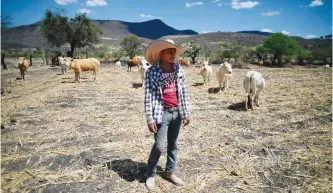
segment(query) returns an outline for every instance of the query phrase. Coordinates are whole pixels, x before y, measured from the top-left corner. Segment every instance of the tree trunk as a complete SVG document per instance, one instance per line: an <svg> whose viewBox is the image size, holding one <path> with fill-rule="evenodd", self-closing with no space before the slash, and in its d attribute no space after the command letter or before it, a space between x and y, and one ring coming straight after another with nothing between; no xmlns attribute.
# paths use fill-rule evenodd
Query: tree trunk
<svg viewBox="0 0 333 193"><path fill-rule="evenodd" d="M88 59L88 46L86 46L86 59Z"/></svg>
<svg viewBox="0 0 333 193"><path fill-rule="evenodd" d="M73 58L74 50L75 52L75 47L74 43L70 43L71 48L70 53L70 57Z"/></svg>
<svg viewBox="0 0 333 193"><path fill-rule="evenodd" d="M7 69L7 66L4 61L5 55L3 52L1 55L1 62L3 69Z"/></svg>
<svg viewBox="0 0 333 193"><path fill-rule="evenodd" d="M28 66L30 66L34 65L32 63L32 54L29 55L30 61L30 65Z"/></svg>
<svg viewBox="0 0 333 193"><path fill-rule="evenodd" d="M195 65L195 58L197 57L191 57L192 61L192 64Z"/></svg>

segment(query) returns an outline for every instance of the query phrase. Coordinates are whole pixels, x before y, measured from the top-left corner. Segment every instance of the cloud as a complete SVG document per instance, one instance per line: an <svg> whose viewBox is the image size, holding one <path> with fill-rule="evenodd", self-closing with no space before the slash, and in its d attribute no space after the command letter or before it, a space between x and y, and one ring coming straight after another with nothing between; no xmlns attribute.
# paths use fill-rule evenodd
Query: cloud
<svg viewBox="0 0 333 193"><path fill-rule="evenodd" d="M202 31L201 34L210 33L213 31Z"/></svg>
<svg viewBox="0 0 333 193"><path fill-rule="evenodd" d="M265 28L260 31L265 32L269 32L271 33L274 32L270 29Z"/></svg>
<svg viewBox="0 0 333 193"><path fill-rule="evenodd" d="M260 4L258 3L260 2L254 1L249 1L243 2L239 2L239 0L232 0L231 7L235 9L250 9Z"/></svg>
<svg viewBox="0 0 333 193"><path fill-rule="evenodd" d="M280 32L284 34L287 35L291 32L289 32L285 30L284 30Z"/></svg>
<svg viewBox="0 0 333 193"><path fill-rule="evenodd" d="M316 36L314 35L307 35L306 38L316 38Z"/></svg>
<svg viewBox="0 0 333 193"><path fill-rule="evenodd" d="M217 4L217 6L222 6L222 3L218 3L220 4Z"/></svg>
<svg viewBox="0 0 333 193"><path fill-rule="evenodd" d="M68 5L70 3L77 3L77 0L55 0L56 3L60 5Z"/></svg>
<svg viewBox="0 0 333 193"><path fill-rule="evenodd" d="M297 36L301 36L301 34L299 33L297 34L295 35Z"/></svg>
<svg viewBox="0 0 333 193"><path fill-rule="evenodd" d="M323 4L322 0L313 0L309 6L311 7L322 6Z"/></svg>
<svg viewBox="0 0 333 193"><path fill-rule="evenodd" d="M144 14L140 14L140 17L147 18L152 18L159 19L163 19L161 17L153 16L149 14L148 15Z"/></svg>
<svg viewBox="0 0 333 193"><path fill-rule="evenodd" d="M187 3L186 2L185 7L189 7L197 5L203 5L203 2L196 2L192 3Z"/></svg>
<svg viewBox="0 0 333 193"><path fill-rule="evenodd" d="M278 15L281 13L278 11L270 11L266 12L262 12L261 15L264 16L273 16Z"/></svg>
<svg viewBox="0 0 333 193"><path fill-rule="evenodd" d="M216 0L212 1L212 3L215 3L221 1L219 0Z"/></svg>
<svg viewBox="0 0 333 193"><path fill-rule="evenodd" d="M107 4L108 3L104 0L88 0L86 3L86 5L91 7L98 6L106 6Z"/></svg>
<svg viewBox="0 0 333 193"><path fill-rule="evenodd" d="M85 8L81 8L83 9L80 9L76 12L83 13L90 14L91 12L92 11Z"/></svg>

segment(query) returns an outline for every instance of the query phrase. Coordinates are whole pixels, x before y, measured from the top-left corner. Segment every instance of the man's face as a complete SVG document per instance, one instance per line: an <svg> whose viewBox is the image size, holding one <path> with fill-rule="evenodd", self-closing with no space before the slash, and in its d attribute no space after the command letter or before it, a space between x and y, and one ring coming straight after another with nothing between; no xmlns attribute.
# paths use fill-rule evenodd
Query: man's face
<svg viewBox="0 0 333 193"><path fill-rule="evenodd" d="M169 49L162 50L160 53L161 60L169 63L173 63L175 59L176 48L175 50L175 48L167 48Z"/></svg>

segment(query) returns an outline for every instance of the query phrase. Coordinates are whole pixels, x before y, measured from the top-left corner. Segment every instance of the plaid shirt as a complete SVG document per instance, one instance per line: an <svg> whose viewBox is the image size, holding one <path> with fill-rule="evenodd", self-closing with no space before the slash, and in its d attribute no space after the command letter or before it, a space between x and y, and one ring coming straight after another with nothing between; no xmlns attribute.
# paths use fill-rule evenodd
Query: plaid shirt
<svg viewBox="0 0 333 193"><path fill-rule="evenodd" d="M147 70L145 78L145 89L144 106L146 117L148 123L158 123L158 124L162 123L162 117L164 108L163 107L161 80L162 70L158 64L152 66ZM176 83L179 108L181 119L189 119L191 112L189 101L189 94L185 74L184 70L180 66L179 64L174 64L174 71L176 74Z"/></svg>

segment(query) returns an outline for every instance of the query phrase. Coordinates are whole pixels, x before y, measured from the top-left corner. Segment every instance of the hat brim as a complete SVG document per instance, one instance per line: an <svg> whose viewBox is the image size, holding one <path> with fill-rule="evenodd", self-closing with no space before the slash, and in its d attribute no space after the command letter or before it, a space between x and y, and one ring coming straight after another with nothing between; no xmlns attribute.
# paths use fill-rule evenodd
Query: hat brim
<svg viewBox="0 0 333 193"><path fill-rule="evenodd" d="M181 48L169 42L162 40L157 40L155 41L154 41L147 46L145 53L145 57L147 61L150 65L154 65L158 62L160 61L160 55L159 55L162 50L172 48L176 49L175 57L177 57L183 53L188 49L186 48Z"/></svg>

